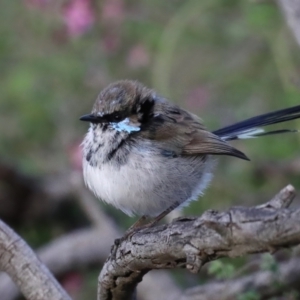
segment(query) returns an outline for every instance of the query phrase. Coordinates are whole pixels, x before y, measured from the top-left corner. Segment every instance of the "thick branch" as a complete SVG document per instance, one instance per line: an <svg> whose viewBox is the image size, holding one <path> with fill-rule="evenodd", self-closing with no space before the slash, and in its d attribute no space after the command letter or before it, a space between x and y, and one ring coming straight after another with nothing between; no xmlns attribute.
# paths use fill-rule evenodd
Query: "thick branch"
<svg viewBox="0 0 300 300"><path fill-rule="evenodd" d="M7 272L20 289L25 297L32 300L69 300L71 299L61 287L49 271L40 261L28 246L20 237L1 221L0 222L0 269L5 272Z"/></svg>
<svg viewBox="0 0 300 300"><path fill-rule="evenodd" d="M278 2L282 9L288 24L293 33L298 44L300 47L300 5L298 0L278 0Z"/></svg>
<svg viewBox="0 0 300 300"><path fill-rule="evenodd" d="M261 299L270 298L279 294L281 294L285 291L290 291L294 288L299 290L300 258L294 258L286 262L279 264L276 273L269 271L259 271L247 276L235 279L218 282L212 282L186 290L180 297L176 298L176 300L219 300L222 294L222 300L227 300L236 299L236 295L240 295L250 291L255 291L259 293Z"/></svg>
<svg viewBox="0 0 300 300"><path fill-rule="evenodd" d="M49 269L52 274L59 276L71 270L75 270L85 268L91 265L102 265L109 253L114 237L120 236L120 231L113 225L111 220L104 213L100 221L106 223L100 228L92 228L79 230L58 238L48 244L37 250L38 256ZM149 273L143 280L143 284L139 285L138 295L143 295L143 299L153 299L153 289L157 294L156 298L167 299L174 299L175 295L181 294L179 288L174 284L169 276L168 272L164 272L160 271L158 274L154 272ZM19 291L11 280L7 277L5 273L0 273L0 283L1 299L10 300L14 299L19 295Z"/></svg>
<svg viewBox="0 0 300 300"><path fill-rule="evenodd" d="M137 284L150 269L168 269L178 267L185 267L194 272L198 272L204 263L222 257L232 257L261 252L272 252L282 247L289 247L300 243L300 209L294 211L285 209L291 202L294 196L294 190L292 186L288 186L279 193L272 201L260 206L247 208L243 207L235 207L226 212L208 211L198 218L181 218L168 225L163 225L153 228L141 230L114 247L99 276L98 300L111 299L130 299L132 292Z"/></svg>

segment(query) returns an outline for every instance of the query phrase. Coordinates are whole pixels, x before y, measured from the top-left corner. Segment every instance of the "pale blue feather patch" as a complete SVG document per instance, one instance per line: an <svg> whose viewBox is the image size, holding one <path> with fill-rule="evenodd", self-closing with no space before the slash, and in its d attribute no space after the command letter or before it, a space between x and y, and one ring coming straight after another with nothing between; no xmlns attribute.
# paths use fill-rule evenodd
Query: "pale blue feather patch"
<svg viewBox="0 0 300 300"><path fill-rule="evenodd" d="M129 118L125 118L125 119L117 123L111 123L113 128L120 132L123 131L127 132L128 133L139 131L140 131L140 127L131 123Z"/></svg>

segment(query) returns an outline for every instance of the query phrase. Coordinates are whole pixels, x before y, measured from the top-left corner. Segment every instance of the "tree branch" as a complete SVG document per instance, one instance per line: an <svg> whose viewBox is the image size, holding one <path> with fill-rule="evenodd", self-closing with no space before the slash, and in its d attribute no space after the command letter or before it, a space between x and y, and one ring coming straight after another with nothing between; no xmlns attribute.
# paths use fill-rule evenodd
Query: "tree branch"
<svg viewBox="0 0 300 300"><path fill-rule="evenodd" d="M180 218L169 224L147 229L142 229L123 241L115 244L99 276L98 293L98 300L119 299L130 299L136 286L150 269L169 269L177 267L185 267L192 272L198 272L205 263L222 257L233 257L262 252L273 252L283 247L289 247L300 243L300 209L294 210L287 209L295 195L294 188L290 185L285 188L269 202L263 205L248 208L242 207L233 207L228 212L207 211L199 218Z"/></svg>
<svg viewBox="0 0 300 300"><path fill-rule="evenodd" d="M69 300L71 299L61 287L52 275L23 240L12 230L1 221L0 222L0 269L8 273L8 274L18 286L26 298L32 300Z"/></svg>
<svg viewBox="0 0 300 300"><path fill-rule="evenodd" d="M297 0L277 0L285 16L288 25L293 33L296 40L299 46L300 46L300 8L299 1Z"/></svg>
<svg viewBox="0 0 300 300"><path fill-rule="evenodd" d="M81 270L91 265L101 266L108 255L115 236L120 236L121 231L116 228L111 220L107 215L103 214L101 221L105 223L99 228L81 229L60 237L54 240L37 250L37 253L42 262L49 268L50 272L56 276L60 276L72 270ZM167 299L174 299L175 295L180 295L181 291L172 281L169 273L160 271L159 274L152 272L147 275L143 280L143 284L139 285L138 295L142 295L144 300L153 299L153 290L155 289L158 298ZM19 291L10 278L4 273L0 273L0 282L1 300L11 300L19 296Z"/></svg>
<svg viewBox="0 0 300 300"><path fill-rule="evenodd" d="M175 300L219 300L222 294L222 300L227 300L236 299L236 295L240 295L250 291L255 291L260 295L260 299L265 299L273 297L286 291L290 291L294 288L299 290L300 258L293 258L286 262L279 264L276 273L269 271L259 271L247 276L235 279L218 282L213 282L192 288L188 289L180 296Z"/></svg>

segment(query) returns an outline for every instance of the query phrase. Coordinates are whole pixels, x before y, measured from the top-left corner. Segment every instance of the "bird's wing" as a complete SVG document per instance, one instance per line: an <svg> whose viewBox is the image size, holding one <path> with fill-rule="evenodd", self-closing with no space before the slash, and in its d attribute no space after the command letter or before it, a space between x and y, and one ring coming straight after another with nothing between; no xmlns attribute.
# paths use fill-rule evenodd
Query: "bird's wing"
<svg viewBox="0 0 300 300"><path fill-rule="evenodd" d="M157 107L144 130L141 132L144 137L150 139L162 148L168 151L172 151L179 155L203 155L207 154L222 155L228 155L237 157L242 159L249 160L242 152L236 149L216 135L208 131L204 126L200 118L176 106L161 102L160 107Z"/></svg>

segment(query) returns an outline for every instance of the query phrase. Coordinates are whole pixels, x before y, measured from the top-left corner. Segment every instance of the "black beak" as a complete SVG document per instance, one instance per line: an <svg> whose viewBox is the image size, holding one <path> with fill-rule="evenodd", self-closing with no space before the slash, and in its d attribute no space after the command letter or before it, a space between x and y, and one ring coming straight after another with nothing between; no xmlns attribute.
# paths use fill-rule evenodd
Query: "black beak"
<svg viewBox="0 0 300 300"><path fill-rule="evenodd" d="M100 118L94 115L90 114L87 114L80 117L81 122L82 121L85 121L93 123L98 123L100 122Z"/></svg>

